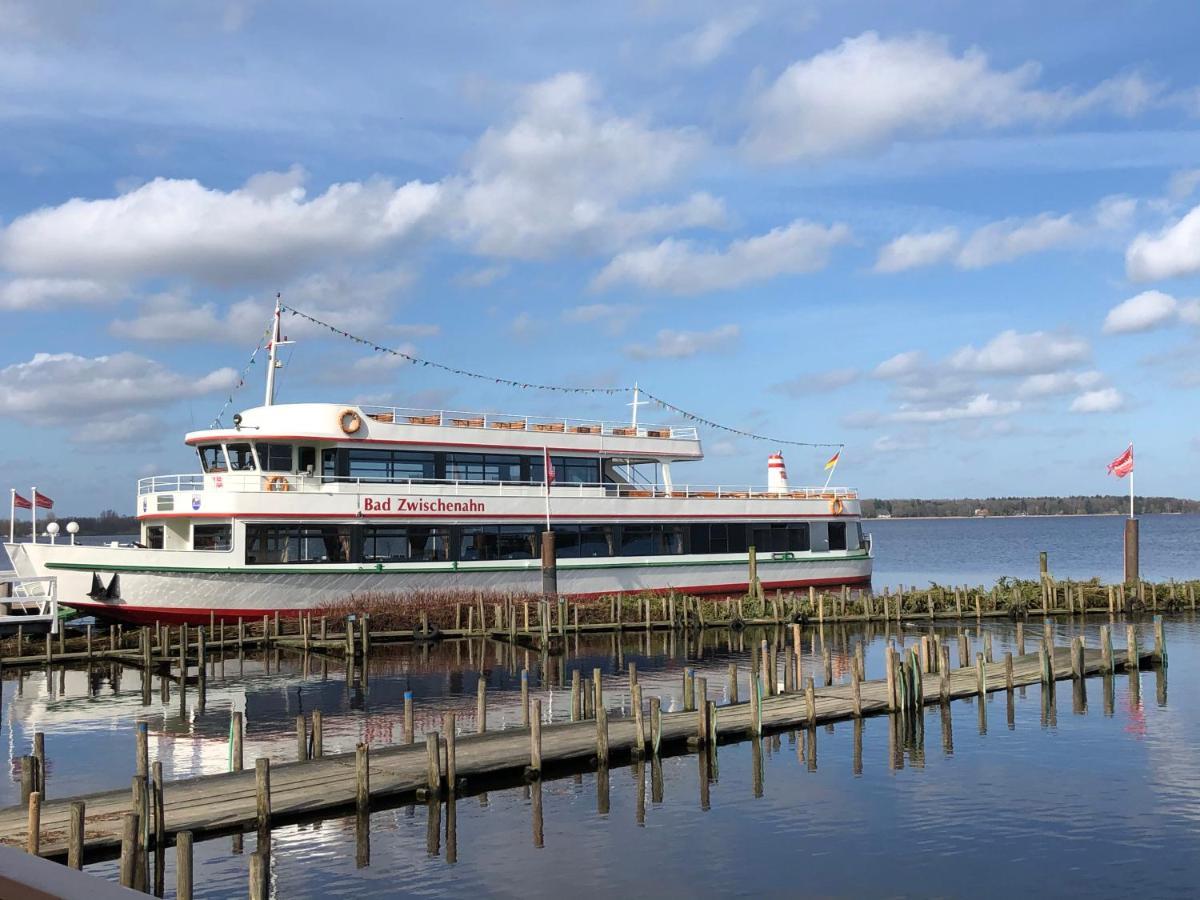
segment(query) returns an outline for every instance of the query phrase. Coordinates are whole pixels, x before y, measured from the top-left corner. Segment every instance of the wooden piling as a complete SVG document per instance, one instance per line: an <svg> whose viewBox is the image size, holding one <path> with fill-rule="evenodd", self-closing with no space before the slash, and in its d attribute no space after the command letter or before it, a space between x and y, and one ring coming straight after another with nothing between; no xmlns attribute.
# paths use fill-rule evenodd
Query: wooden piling
<svg viewBox="0 0 1200 900"><path fill-rule="evenodd" d="M67 864L71 869L81 870L83 862L85 839L85 801L71 801Z"/></svg>
<svg viewBox="0 0 1200 900"><path fill-rule="evenodd" d="M360 742L356 744L355 753L355 786L356 812L358 816L363 817L369 815L370 793L369 750L368 744Z"/></svg>
<svg viewBox="0 0 1200 900"><path fill-rule="evenodd" d="M1111 628L1107 625L1100 625L1100 647L1102 655L1102 672L1105 674L1112 674L1114 667L1113 653L1111 639Z"/></svg>
<svg viewBox="0 0 1200 900"><path fill-rule="evenodd" d="M312 715L312 740L311 744L312 750L310 759L321 759L323 756L323 715L321 709L315 709Z"/></svg>
<svg viewBox="0 0 1200 900"><path fill-rule="evenodd" d="M646 739L642 699L642 686L635 683L631 689L631 703L633 707L635 726L635 735L634 756L639 758L644 755Z"/></svg>
<svg viewBox="0 0 1200 900"><path fill-rule="evenodd" d="M650 700L651 732L651 752L654 757L658 756L661 743L662 731L661 708L661 699L653 696Z"/></svg>
<svg viewBox="0 0 1200 900"><path fill-rule="evenodd" d="M1139 659L1137 635L1136 627L1130 623L1127 627L1127 652L1126 663L1128 670L1136 672L1139 668Z"/></svg>
<svg viewBox="0 0 1200 900"><path fill-rule="evenodd" d="M889 640L885 648L885 670L886 690L887 708L893 711L897 709L897 686L895 676L895 648Z"/></svg>
<svg viewBox="0 0 1200 900"><path fill-rule="evenodd" d="M608 765L609 755L609 738L606 708L598 703L596 707L596 753L598 764L603 767Z"/></svg>
<svg viewBox="0 0 1200 900"><path fill-rule="evenodd" d="M431 796L435 797L439 795L441 786L440 752L440 736L436 731L426 732L426 743L427 765L426 784Z"/></svg>
<svg viewBox="0 0 1200 900"><path fill-rule="evenodd" d="M1153 619L1155 639L1154 654L1161 667L1167 665L1167 656L1164 625L1162 615L1155 615Z"/></svg>
<svg viewBox="0 0 1200 900"><path fill-rule="evenodd" d="M541 699L532 700L532 708L529 716L530 724L530 764L526 773L533 777L540 778L542 767L542 704Z"/></svg>
<svg viewBox="0 0 1200 900"><path fill-rule="evenodd" d="M582 717L581 675L579 669L573 669L571 679L571 722L580 721Z"/></svg>
<svg viewBox="0 0 1200 900"><path fill-rule="evenodd" d="M1071 661L1072 677L1076 680L1081 680L1085 675L1084 650L1083 642L1081 637L1075 637L1071 644Z"/></svg>
<svg viewBox="0 0 1200 900"><path fill-rule="evenodd" d="M46 798L46 788L47 770L45 754L45 736L43 731L35 731L33 738L33 756L35 763L35 785L43 800Z"/></svg>
<svg viewBox="0 0 1200 900"><path fill-rule="evenodd" d="M297 750L297 761L304 762L308 760L308 724L305 716L301 714L296 716L295 720L296 726Z"/></svg>
<svg viewBox="0 0 1200 900"><path fill-rule="evenodd" d="M975 666L976 666L977 688L979 697L981 702L986 698L986 680L984 654L981 652L977 652Z"/></svg>
<svg viewBox="0 0 1200 900"><path fill-rule="evenodd" d="M269 895L268 888L268 856L261 852L255 852L249 856L249 900L268 900Z"/></svg>
<svg viewBox="0 0 1200 900"><path fill-rule="evenodd" d="M477 691L476 718L476 729L477 733L485 733L487 729L486 724L487 698L487 683L482 671L478 680Z"/></svg>
<svg viewBox="0 0 1200 900"><path fill-rule="evenodd" d="M27 806L27 837L26 848L27 852L33 855L39 855L40 849L41 815L41 794L37 791L32 791L29 796Z"/></svg>
<svg viewBox="0 0 1200 900"><path fill-rule="evenodd" d="M1014 689L1014 681L1013 656L1011 652L1006 651L1004 655L1005 679L1006 692L1011 693Z"/></svg>
<svg viewBox="0 0 1200 900"><path fill-rule="evenodd" d="M193 836L191 831L181 831L176 836L176 900L191 900L193 889Z"/></svg>
<svg viewBox="0 0 1200 900"><path fill-rule="evenodd" d="M128 888L133 888L138 848L139 819L137 814L133 812L126 812L123 817L123 823L120 847L119 868L119 880L121 885Z"/></svg>
<svg viewBox="0 0 1200 900"><path fill-rule="evenodd" d="M243 715L241 711L236 711L231 714L230 736L231 740L230 757L230 766L232 771L243 771Z"/></svg>
<svg viewBox="0 0 1200 900"><path fill-rule="evenodd" d="M699 746L705 746L708 741L708 718L707 707L708 703L707 684L707 679L703 677L696 677L695 682L695 705L697 712L697 726L696 739Z"/></svg>
<svg viewBox="0 0 1200 900"><path fill-rule="evenodd" d="M269 846L271 825L270 759L258 757L255 761L256 789L257 833L258 847L263 848Z"/></svg>
<svg viewBox="0 0 1200 900"><path fill-rule="evenodd" d="M808 723L810 727L816 724L815 687L813 676L808 676L805 680L805 695L806 715ZM759 726L759 731L761 734L761 711L760 709Z"/></svg>

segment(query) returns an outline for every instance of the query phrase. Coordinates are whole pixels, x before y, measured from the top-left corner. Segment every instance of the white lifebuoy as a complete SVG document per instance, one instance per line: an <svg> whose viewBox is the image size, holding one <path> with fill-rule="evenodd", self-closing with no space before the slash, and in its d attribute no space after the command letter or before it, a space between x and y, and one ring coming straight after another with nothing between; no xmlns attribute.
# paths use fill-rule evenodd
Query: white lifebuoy
<svg viewBox="0 0 1200 900"><path fill-rule="evenodd" d="M362 423L361 418L355 410L347 408L342 411L339 415L339 423L344 434L351 435L359 431Z"/></svg>

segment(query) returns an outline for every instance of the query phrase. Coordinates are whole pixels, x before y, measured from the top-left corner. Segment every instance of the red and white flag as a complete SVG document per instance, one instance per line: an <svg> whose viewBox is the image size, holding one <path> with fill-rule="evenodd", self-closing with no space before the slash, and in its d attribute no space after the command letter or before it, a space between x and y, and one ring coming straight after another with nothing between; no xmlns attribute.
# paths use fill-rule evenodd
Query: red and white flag
<svg viewBox="0 0 1200 900"><path fill-rule="evenodd" d="M52 509L54 505L54 501L47 496L39 492L34 492L34 499L37 507L44 509Z"/></svg>
<svg viewBox="0 0 1200 900"><path fill-rule="evenodd" d="M544 451L544 462L545 484L547 488L555 482L555 471L549 454L548 447Z"/></svg>
<svg viewBox="0 0 1200 900"><path fill-rule="evenodd" d="M1134 462L1133 447L1131 443L1130 446L1118 457L1108 464L1107 469L1107 473L1117 477L1122 478L1130 474L1134 469Z"/></svg>
<svg viewBox="0 0 1200 900"><path fill-rule="evenodd" d="M22 509L32 509L33 505L30 500L14 492L13 495L13 504L15 508Z"/></svg>

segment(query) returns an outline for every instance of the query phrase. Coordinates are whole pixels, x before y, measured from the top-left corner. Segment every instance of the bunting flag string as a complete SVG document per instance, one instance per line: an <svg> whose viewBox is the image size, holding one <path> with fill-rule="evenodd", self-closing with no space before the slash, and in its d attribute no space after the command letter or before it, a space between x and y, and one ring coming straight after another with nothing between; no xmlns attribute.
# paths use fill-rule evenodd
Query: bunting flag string
<svg viewBox="0 0 1200 900"><path fill-rule="evenodd" d="M475 372L418 357L405 352L384 346L346 331L282 303L280 309L332 333L378 352L401 358L412 364L437 369L454 375L527 390L537 390L563 393L616 395L633 391L632 387L591 387L550 385L533 382L527 382ZM828 442L808 442L776 438L724 425L690 412L667 402L639 387L639 393L661 408L703 426L745 438L777 445L813 448L842 448L845 444Z"/></svg>
<svg viewBox="0 0 1200 900"><path fill-rule="evenodd" d="M223 416L233 402L234 396L244 385L249 371L256 363L256 358L258 354L269 341L274 323L273 321L268 325L239 375L237 382L211 424L209 428L214 429L219 427Z"/></svg>

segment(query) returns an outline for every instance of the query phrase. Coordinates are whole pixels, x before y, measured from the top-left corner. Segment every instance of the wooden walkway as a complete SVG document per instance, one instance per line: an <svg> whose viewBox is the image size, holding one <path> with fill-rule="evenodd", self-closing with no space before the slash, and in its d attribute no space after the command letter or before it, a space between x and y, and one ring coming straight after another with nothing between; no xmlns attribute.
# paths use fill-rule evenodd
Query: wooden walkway
<svg viewBox="0 0 1200 900"><path fill-rule="evenodd" d="M759 710L752 701L718 706L714 722L695 711L654 714L658 701L650 701L651 715L541 725L539 729L524 727L454 737L454 766L459 780L518 773L531 765L531 752L539 731L541 768L554 763L597 758L606 732L607 752L624 757L646 745L651 749L702 737L706 727L714 729L717 740L737 740L754 733L756 712L761 715L761 729L780 729L855 719L855 686L858 690L861 716L888 712L890 682L875 680L814 688L811 701L803 690L763 698ZM255 769L166 782L163 789L163 829L169 843L182 830L201 836L253 829L260 821ZM273 824L352 806L360 799L357 755L353 752L270 766L269 820ZM51 799L41 805L39 854L57 859L67 855L72 801L85 802L84 843L87 854L110 855L121 843L124 815L132 810L132 790L128 788L75 797ZM370 747L367 761L370 797L400 796L428 789L435 775L442 790L449 762L444 736L436 753L423 744ZM1039 653L1014 658L1010 681L1004 660L983 664L983 689L989 692L1041 682L1044 670ZM945 687L940 673L923 674L920 700L926 705L942 702L944 690L950 699L979 695L979 667L951 669ZM1105 672L1103 651L1057 647L1052 654L1055 680L1072 679L1072 657L1082 653L1083 676ZM28 810L21 805L0 810L0 843L25 847L28 837ZM1128 667L1127 650L1113 652L1113 669L1120 671ZM1156 651L1138 653L1141 662L1156 660Z"/></svg>

